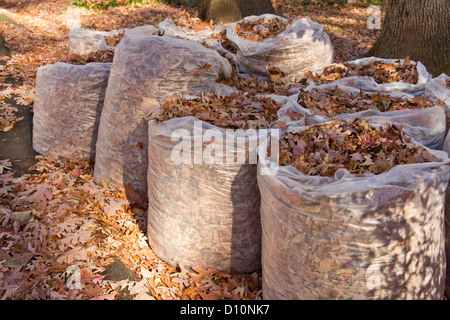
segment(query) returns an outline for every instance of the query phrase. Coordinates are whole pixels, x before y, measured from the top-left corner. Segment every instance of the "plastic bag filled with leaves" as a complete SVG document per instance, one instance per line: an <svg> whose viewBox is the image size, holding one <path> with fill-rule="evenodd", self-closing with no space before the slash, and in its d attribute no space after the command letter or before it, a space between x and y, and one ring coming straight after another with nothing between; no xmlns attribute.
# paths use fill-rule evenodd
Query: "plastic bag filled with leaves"
<svg viewBox="0 0 450 320"><path fill-rule="evenodd" d="M391 299L442 299L445 285L444 200L449 177L449 158L445 152L432 150L417 144L405 135L395 126L373 126L360 119L347 122L331 121L327 124L311 126L284 135L280 141L279 158L274 160L276 166L268 170L267 165L272 160L260 161L258 167L258 182L261 198L263 292L265 299ZM259 156L268 159L265 148L259 148Z"/></svg>
<svg viewBox="0 0 450 320"><path fill-rule="evenodd" d="M381 124L391 122L403 125L403 131L424 146L434 149L441 149L445 139L445 116L448 107L440 102L433 102L427 98L415 96L404 92L397 92L371 93L355 88L337 84L333 82L316 86L312 85L303 90L298 94L292 96L301 106L309 110L312 115L307 117L306 125L321 123L334 119L341 119L345 120L357 118L364 118L373 123Z"/></svg>
<svg viewBox="0 0 450 320"><path fill-rule="evenodd" d="M445 292L448 298L450 295L450 189L448 186L446 190L445 209L445 241L447 264L446 283L446 287ZM450 155L450 134L448 134L445 141L443 150Z"/></svg>
<svg viewBox="0 0 450 320"><path fill-rule="evenodd" d="M448 132L450 128L450 77L445 74L443 74L433 79L432 79L425 89L425 96L429 96L432 101L439 102L443 102L447 106L446 111L446 121L447 127L446 131Z"/></svg>
<svg viewBox="0 0 450 320"><path fill-rule="evenodd" d="M112 187L129 187L142 194L147 194L147 156L148 122L144 119L171 95L199 95L203 92L208 92L213 89L217 80L222 77L229 77L231 73L231 67L227 60L214 51L206 48L196 42L166 37L152 36L130 36L126 34L116 48L99 129L94 177L99 182L104 181Z"/></svg>
<svg viewBox="0 0 450 320"><path fill-rule="evenodd" d="M33 149L41 154L54 156L71 157L77 157L83 159L94 159L95 154L98 129L111 67L111 63L99 63L95 62L84 65L74 65L66 63L58 63L40 67L37 73L36 82L33 123Z"/></svg>
<svg viewBox="0 0 450 320"><path fill-rule="evenodd" d="M339 63L328 66L318 73L310 72L304 76L312 80L314 84L320 84L333 82L338 85L342 85L351 86L369 92L393 92L398 91L410 93L416 95L423 95L427 84L431 81L432 77L421 62L417 62L413 61L408 58L402 59L384 59L376 57L368 57L343 63Z"/></svg>
<svg viewBox="0 0 450 320"><path fill-rule="evenodd" d="M111 33L107 31L101 31L86 29L82 29L82 24L76 24L70 29L69 34L69 55L75 54L80 55L87 55L94 52L98 50L96 46L98 42L108 36Z"/></svg>
<svg viewBox="0 0 450 320"><path fill-rule="evenodd" d="M223 270L230 267L240 272L252 272L260 269L261 240L260 217L259 211L260 199L256 176L256 149L259 140L266 139L269 133L267 130L278 126L283 129L291 123L300 126L304 125L304 110L286 99L287 104L283 105L268 97L245 96L241 93L220 99L211 95L200 98L186 99L175 99L164 104L157 117L149 122L149 154L148 187L149 204L148 219L148 237L151 247L159 257L173 265L191 267L198 264Z"/></svg>
<svg viewBox="0 0 450 320"><path fill-rule="evenodd" d="M259 16L249 16L240 21L233 23L228 27L226 37L234 44L237 49L236 63L238 72L253 75L257 75L264 80L285 77L291 80L301 78L308 71L319 71L333 62L333 48L329 38L321 25L307 18L303 18L293 21L271 14L266 14Z"/></svg>
<svg viewBox="0 0 450 320"><path fill-rule="evenodd" d="M219 25L214 29L207 23L195 20L194 21L190 20L177 21L167 18L158 25L158 28L164 36L177 38L196 41L211 49L218 51L223 56L235 62L236 56L235 58L236 49L232 43L226 38L226 31L227 27L224 25Z"/></svg>
<svg viewBox="0 0 450 320"><path fill-rule="evenodd" d="M158 28L151 25L145 25L147 26L142 26L134 28L128 28L110 31L107 36L105 36L95 44L95 49L103 51L114 51L116 46L120 43L126 32L130 36L146 36L157 35L159 32Z"/></svg>
<svg viewBox="0 0 450 320"><path fill-rule="evenodd" d="M168 18L158 24L158 28L163 32L164 32L164 36L178 38L200 42L210 37L213 32L213 30L203 23L199 22L201 24L201 28L189 28L178 25L171 19Z"/></svg>

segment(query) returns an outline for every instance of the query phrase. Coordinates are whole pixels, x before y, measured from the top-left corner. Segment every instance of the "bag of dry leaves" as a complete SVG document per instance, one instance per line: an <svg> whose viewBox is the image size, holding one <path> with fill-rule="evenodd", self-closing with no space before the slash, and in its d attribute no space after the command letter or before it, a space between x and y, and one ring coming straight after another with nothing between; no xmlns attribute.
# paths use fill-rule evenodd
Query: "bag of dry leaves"
<svg viewBox="0 0 450 320"><path fill-rule="evenodd" d="M404 132L415 139L419 143L433 149L442 149L445 137L445 115L447 107L440 102L434 103L427 98L423 98L403 92L370 93L355 88L337 84L333 82L316 86L309 86L298 94L290 97L295 100L303 107L309 110L313 116L308 116L306 121L308 125L322 123L332 119L338 119L347 120L357 118L364 118L373 123L382 124L388 122L402 124Z"/></svg>
<svg viewBox="0 0 450 320"><path fill-rule="evenodd" d="M333 48L329 38L321 25L307 18L303 18L296 20L290 20L271 14L265 14L260 16L249 16L240 21L231 24L227 30L227 37L237 48L236 62L238 71L245 74L256 75L265 80L271 79L275 81L278 77L285 77L290 80L301 79L306 71L319 71L333 62Z"/></svg>
<svg viewBox="0 0 450 320"><path fill-rule="evenodd" d="M446 106L446 123L447 125L446 132L448 132L450 128L450 77L445 74L443 74L433 79L432 79L425 89L425 96L429 96L432 101L439 102L443 102Z"/></svg>
<svg viewBox="0 0 450 320"><path fill-rule="evenodd" d="M187 25L183 26L177 25L171 18L167 18L158 24L158 29L165 33L163 35L165 36L183 39L196 41L198 42L210 37L214 30L207 24L200 22L202 24L200 28L191 27Z"/></svg>
<svg viewBox="0 0 450 320"><path fill-rule="evenodd" d="M282 105L267 97L249 96L241 93L225 97L218 97L211 94L195 98L175 98L163 104L157 115L149 122L149 146L148 189L149 203L147 236L151 247L160 258L175 266L191 267L198 264L223 270L230 267L240 272L253 272L260 268L261 234L259 209L260 200L256 177L256 148L259 140L267 138L268 132L262 131L278 125L284 127L292 123L299 125L305 124L303 110L294 104Z"/></svg>
<svg viewBox="0 0 450 320"><path fill-rule="evenodd" d="M326 124L306 127L301 130L287 133L280 141L280 156L275 164L279 166L278 171L265 175L261 174L267 163L261 160L258 165L258 181L261 197L262 249L262 273L264 299L314 300L323 299L443 299L445 275L444 221L443 208L450 167L446 165L450 160L445 152L432 150L417 144L403 134L398 126L373 126L359 118L348 122L331 121ZM259 150L259 157L265 157L265 147Z"/></svg>
<svg viewBox="0 0 450 320"><path fill-rule="evenodd" d="M126 33L130 36L148 36L155 35L159 34L160 30L152 25L147 25L134 28L129 28L114 30L110 31L109 34L97 42L95 46L97 50L106 51L114 51L116 46L120 43Z"/></svg>
<svg viewBox="0 0 450 320"><path fill-rule="evenodd" d="M129 187L142 194L147 194L147 149L148 131L146 117L171 95L199 95L203 92L208 92L212 90L217 80L231 75L231 68L227 60L214 51L206 48L193 41L157 36L130 36L126 34L115 50L115 55L105 99L99 131L94 177L98 182L105 181L110 187Z"/></svg>
<svg viewBox="0 0 450 320"><path fill-rule="evenodd" d="M333 84L351 86L371 93L384 92L392 92L399 91L409 93L416 95L423 95L426 85L431 81L432 77L421 62L412 61L408 57L404 59L385 59L374 57L369 57L346 62L334 64L325 68L319 73L310 72L304 76L313 81L311 84L320 84L333 82Z"/></svg>
<svg viewBox="0 0 450 320"><path fill-rule="evenodd" d="M38 69L36 79L33 124L33 149L44 155L59 156L68 158L75 157L82 159L95 159L95 147L101 112L103 107L104 99L111 67L111 63L89 63L85 65L76 65L65 63L55 63L57 64L43 66Z"/></svg>
<svg viewBox="0 0 450 320"><path fill-rule="evenodd" d="M106 31L100 31L87 29L83 29L81 24L76 24L70 29L69 34L69 55L75 54L78 55L87 55L94 52L98 50L96 46L99 41L108 36L110 32Z"/></svg>
<svg viewBox="0 0 450 320"><path fill-rule="evenodd" d="M447 266L446 273L446 284L445 293L447 297L450 297L450 187L447 187L446 191L445 206L445 237L446 259ZM445 141L443 149L450 157L450 134L448 134Z"/></svg>
<svg viewBox="0 0 450 320"><path fill-rule="evenodd" d="M164 36L196 41L202 44L206 47L218 51L223 56L235 62L235 57L236 49L230 41L226 37L226 31L227 27L223 25L219 25L214 28L209 24L204 22L192 22L190 23L167 18L158 25L158 28Z"/></svg>

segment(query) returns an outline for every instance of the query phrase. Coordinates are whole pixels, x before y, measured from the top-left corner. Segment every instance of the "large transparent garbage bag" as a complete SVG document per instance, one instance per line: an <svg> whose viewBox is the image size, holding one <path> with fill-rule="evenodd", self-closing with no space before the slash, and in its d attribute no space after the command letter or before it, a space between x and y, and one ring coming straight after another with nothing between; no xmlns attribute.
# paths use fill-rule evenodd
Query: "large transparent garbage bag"
<svg viewBox="0 0 450 320"><path fill-rule="evenodd" d="M445 74L441 74L441 75L431 80L425 89L425 96L429 97L433 100L437 102L441 101L445 104L446 108L446 132L448 132L450 128L450 77Z"/></svg>
<svg viewBox="0 0 450 320"><path fill-rule="evenodd" d="M446 285L445 292L448 298L450 295L450 189L448 186L446 190L445 207L445 235L446 261L447 268L446 275ZM443 150L450 155L450 134L448 134L445 141Z"/></svg>
<svg viewBox="0 0 450 320"><path fill-rule="evenodd" d="M240 272L251 272L260 269L261 234L259 209L260 199L256 176L257 146L259 141L265 140L269 134L270 130L227 130L191 117L182 117L161 122L149 121L148 176L148 190L149 204L147 237L152 248L159 257L173 265L191 267L198 264L219 269L232 268ZM304 126L304 119L295 122L289 118L289 111L305 112L300 108L286 99L287 104L278 111L278 121L283 121L287 125Z"/></svg>
<svg viewBox="0 0 450 320"><path fill-rule="evenodd" d="M270 161L259 160L258 165L258 181L261 199L262 251L263 288L264 299L312 300L323 299L443 299L445 275L444 220L444 201L450 167L444 164L450 160L445 152L428 150L445 161L430 163L399 165L380 175L368 174L362 177L357 177L340 168L333 177L305 176L292 166L269 166ZM259 152L260 159L265 157L264 147Z"/></svg>
<svg viewBox="0 0 450 320"><path fill-rule="evenodd" d="M76 24L70 29L69 34L69 55L75 54L84 56L97 51L97 43L101 40L106 36L107 36L111 33L107 31L100 31L87 29L83 29L81 24Z"/></svg>
<svg viewBox="0 0 450 320"><path fill-rule="evenodd" d="M206 30L208 29L196 31L195 30L182 27L175 24L171 19L168 18L158 24L159 29L164 32L164 36L196 41L201 42L210 37L213 32L212 30Z"/></svg>
<svg viewBox="0 0 450 320"><path fill-rule="evenodd" d="M266 80L270 79L270 75L269 70L273 68L277 69L286 77L291 80L300 79L307 71L319 71L333 62L333 47L329 38L321 25L308 18L303 18L292 21L292 25L277 36L266 39L262 41L254 41L241 38L235 30L235 25L245 20L265 18L276 18L287 21L286 19L272 14L266 14L259 16L249 16L240 21L231 24L227 30L227 37L237 48L236 62L238 73L257 75L262 79Z"/></svg>
<svg viewBox="0 0 450 320"><path fill-rule="evenodd" d="M256 166L251 164L239 164L203 163L202 153L207 151L201 135L210 128L222 135L225 131L192 117L184 117L159 123L149 122L149 165L148 176L149 194L148 229L147 236L151 247L160 258L175 266L179 265L188 268L198 264L222 270L230 267L240 272L252 272L260 268L261 234L259 211L260 198L256 178ZM174 135L189 143L196 144L197 150L186 150L186 156L173 153L178 149L179 140L173 140ZM195 123L201 123L199 138L195 138ZM196 155L200 156L196 163ZM187 135L192 135L188 141ZM214 144L208 147L214 149ZM223 148L223 144L217 147Z"/></svg>
<svg viewBox="0 0 450 320"><path fill-rule="evenodd" d="M114 51L116 46L121 40L124 37L125 33L130 36L147 36L156 35L159 33L159 29L151 25L142 26L133 28L129 28L114 30L110 31L107 36L98 41L95 46L97 50L106 51ZM107 38L111 38L113 43L108 43Z"/></svg>
<svg viewBox="0 0 450 320"><path fill-rule="evenodd" d="M233 61L236 59L235 54L227 49L217 40L218 34L222 31L226 32L227 26L223 25L219 25L213 30L206 30L208 29L198 31L191 29L186 28L176 25L171 19L167 18L158 25L158 28L164 36L196 41L202 44L207 47L217 51L227 58Z"/></svg>
<svg viewBox="0 0 450 320"><path fill-rule="evenodd" d="M212 92L217 79L231 76L231 67L228 61L216 52L206 48L196 42L166 37L152 36L130 36L126 34L115 50L115 56L106 93L104 107L101 117L97 147L96 161L94 169L94 178L99 182L103 181L112 187L129 187L142 194L147 194L147 169L148 165L147 154L148 126L146 119L161 104L170 96L179 95L199 95L203 92Z"/></svg>
<svg viewBox="0 0 450 320"><path fill-rule="evenodd" d="M384 112L377 109L370 109L353 113L343 113L338 115L333 119L344 120L348 120L358 118L363 118L373 123L381 124L389 122L403 125L403 130L407 135L412 137L419 143L432 149L442 149L445 138L445 132L446 126L445 117L448 107L444 105L442 106L436 106L429 108L390 111ZM321 90L335 89L337 87L350 94L357 95L362 91L356 88L343 85L342 82L332 82L332 83L315 86L310 84L304 91L310 91L314 89ZM332 119L330 117L318 115L307 116L306 124L311 125L325 122ZM394 91L382 93L394 97L400 97L408 99L414 99L414 95L403 92ZM290 96L293 100L297 101L300 93ZM365 91L362 93L371 93Z"/></svg>
<svg viewBox="0 0 450 320"><path fill-rule="evenodd" d="M33 148L38 152L45 155L59 156L68 158L73 157L84 159L94 159L98 129L111 67L111 63L91 63L84 65L75 65L64 63L58 63L41 67L37 70L33 123Z"/></svg>

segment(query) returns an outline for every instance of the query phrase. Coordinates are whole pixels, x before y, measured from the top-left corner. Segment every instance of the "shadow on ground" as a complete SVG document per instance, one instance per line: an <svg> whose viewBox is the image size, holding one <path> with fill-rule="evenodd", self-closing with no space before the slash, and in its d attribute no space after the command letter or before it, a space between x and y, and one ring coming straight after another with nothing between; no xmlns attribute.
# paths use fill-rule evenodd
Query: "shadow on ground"
<svg viewBox="0 0 450 320"><path fill-rule="evenodd" d="M29 168L37 162L36 155L39 154L32 149L32 118L33 116L28 107L19 105L14 101L14 97L10 98L5 100L6 103L16 107L19 111L16 117L23 117L22 121L17 122L11 130L6 132L0 132L0 159L10 159L12 164L12 168L15 172L14 175L20 175L28 173L34 173L33 171L29 171ZM11 84L14 86L14 80L9 76L3 83L0 83L0 90L4 88L4 84Z"/></svg>

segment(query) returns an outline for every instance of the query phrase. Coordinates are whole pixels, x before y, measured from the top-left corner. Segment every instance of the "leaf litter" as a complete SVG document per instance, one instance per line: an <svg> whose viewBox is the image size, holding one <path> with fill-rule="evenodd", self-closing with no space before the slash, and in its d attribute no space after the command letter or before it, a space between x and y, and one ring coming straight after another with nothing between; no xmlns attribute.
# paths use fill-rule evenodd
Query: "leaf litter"
<svg viewBox="0 0 450 320"><path fill-rule="evenodd" d="M408 98L400 96L394 96L380 93L372 94L361 91L358 94L354 93L350 93L337 86L333 88L323 88L317 87L307 91L303 91L299 94L298 103L302 106L310 110L313 114L318 115L332 117L344 113L354 113L369 109L375 109L383 112L416 109L430 108L437 105L442 105L442 102L434 103L430 102L428 98L424 98L416 96L412 98Z"/></svg>
<svg viewBox="0 0 450 320"><path fill-rule="evenodd" d="M85 161L66 160L39 156L39 161L34 168L38 173L15 178L9 170L10 160L0 161L0 264L0 299L91 299L95 300L116 299L124 287L134 295L134 299L261 299L261 273L243 274L228 270L219 270L196 268L180 270L165 263L156 256L149 246L146 237L146 211L127 199L123 190L113 190L94 183L92 176L92 167ZM141 280L116 282L104 280L101 274L112 261L116 256L132 271L141 276ZM81 288L69 286L73 270L79 270Z"/></svg>
<svg viewBox="0 0 450 320"><path fill-rule="evenodd" d="M324 124L311 126L299 132L286 134L282 139L280 146L280 155L279 164L284 166L291 165L306 175L316 175L332 177L338 169L345 169L355 175L362 175L366 173L379 174L386 172L397 165L430 162L439 162L443 160L436 157L424 148L418 145L411 143L410 138L404 135L401 125L387 125L381 128L372 127L366 120L357 118L351 121L331 121Z"/></svg>
<svg viewBox="0 0 450 320"><path fill-rule="evenodd" d="M233 129L265 129L273 127L278 118L277 111L283 107L281 104L276 102L269 97L262 97L254 92L248 94L236 93L228 96L224 96L212 94L205 94L200 97L192 99L177 97L172 97L161 106L161 112L150 117L160 122L180 117L193 116L200 120L207 122L222 128ZM301 120L304 116L300 114L292 115L297 120Z"/></svg>
<svg viewBox="0 0 450 320"><path fill-rule="evenodd" d="M358 64L346 62L333 65L327 67L319 74L309 72L304 76L307 78L313 80L318 84L328 83L337 80L347 77L356 76L368 76L373 77L375 81L379 84L396 82L413 84L417 84L419 78L419 74L417 70L417 64L411 62L409 57L406 57L402 63L399 59L395 64L387 63L380 61L374 61L367 64L358 65Z"/></svg>
<svg viewBox="0 0 450 320"><path fill-rule="evenodd" d="M239 23L235 24L235 29L239 37L247 40L256 41L260 41L277 36L290 27L291 23L289 20L285 21L279 18L275 17L264 17L257 19L246 19Z"/></svg>

